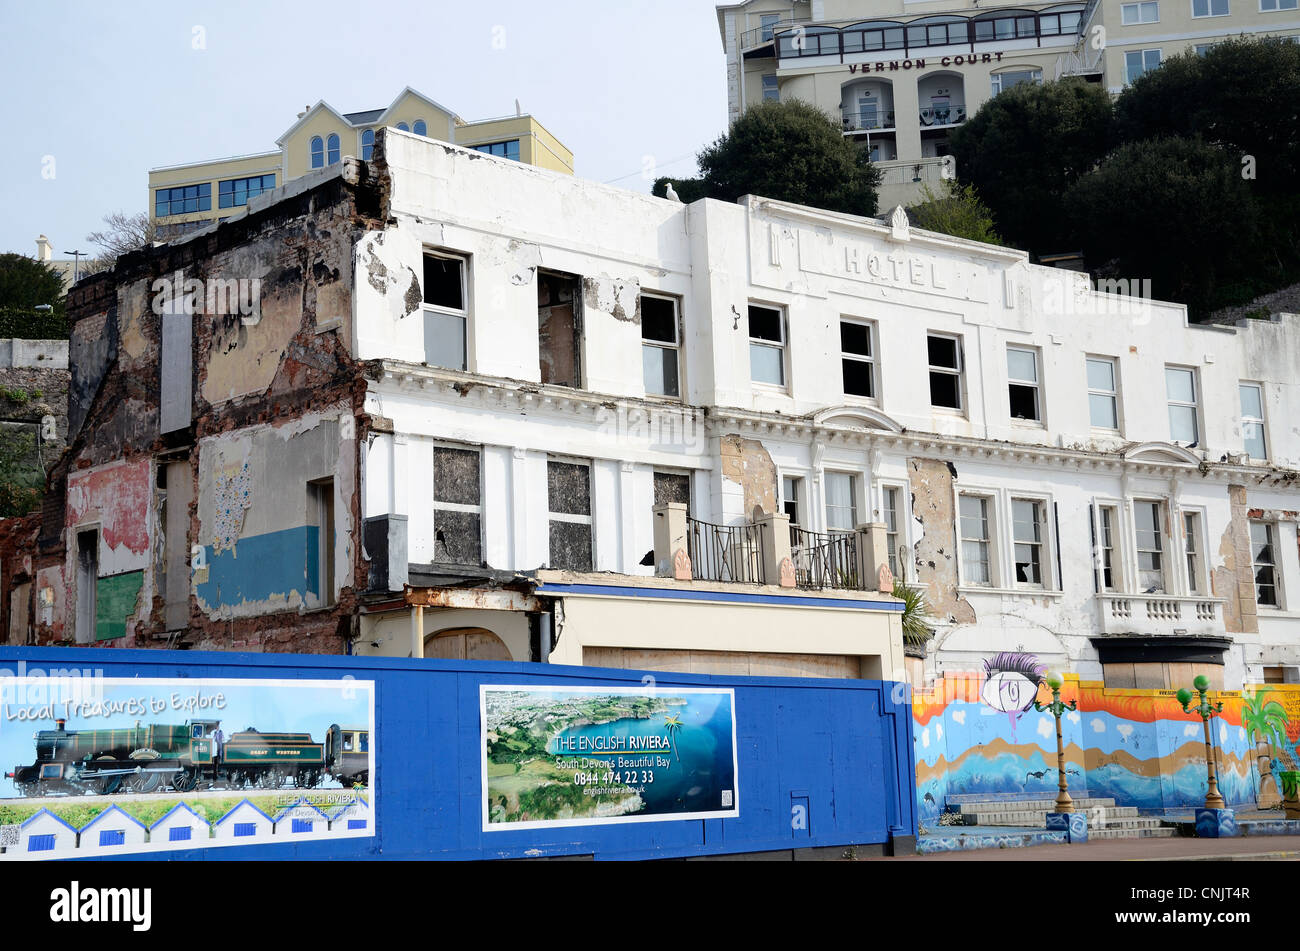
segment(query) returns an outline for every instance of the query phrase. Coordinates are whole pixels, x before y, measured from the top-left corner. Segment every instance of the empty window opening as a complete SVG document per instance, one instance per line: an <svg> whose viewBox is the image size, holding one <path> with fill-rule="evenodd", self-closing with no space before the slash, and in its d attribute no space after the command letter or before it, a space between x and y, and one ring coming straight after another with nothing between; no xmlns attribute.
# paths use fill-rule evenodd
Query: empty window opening
<svg viewBox="0 0 1300 951"><path fill-rule="evenodd" d="M552 272L538 271L538 326L540 361L541 383L577 388L581 387L581 279L577 276Z"/></svg>

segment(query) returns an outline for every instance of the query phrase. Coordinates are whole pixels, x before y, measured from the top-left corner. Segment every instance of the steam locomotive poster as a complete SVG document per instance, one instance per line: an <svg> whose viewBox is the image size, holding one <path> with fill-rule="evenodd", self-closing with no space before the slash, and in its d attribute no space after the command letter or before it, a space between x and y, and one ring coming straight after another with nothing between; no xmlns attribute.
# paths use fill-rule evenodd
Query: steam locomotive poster
<svg viewBox="0 0 1300 951"><path fill-rule="evenodd" d="M0 860L93 857L107 854L286 842L374 834L374 685L372 681L141 679L51 676L0 679Z"/></svg>
<svg viewBox="0 0 1300 951"><path fill-rule="evenodd" d="M485 686L481 687L483 762L484 830L498 830L549 826L732 817L739 815L734 700L733 690L696 688L611 690L606 687Z"/></svg>

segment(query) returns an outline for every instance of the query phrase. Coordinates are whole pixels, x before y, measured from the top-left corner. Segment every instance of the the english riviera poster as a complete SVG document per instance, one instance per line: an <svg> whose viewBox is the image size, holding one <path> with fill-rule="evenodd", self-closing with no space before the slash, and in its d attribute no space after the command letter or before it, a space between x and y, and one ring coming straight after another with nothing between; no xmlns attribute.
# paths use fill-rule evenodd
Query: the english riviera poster
<svg viewBox="0 0 1300 951"><path fill-rule="evenodd" d="M482 685L481 694L483 763L484 829L491 830L698 818L725 818L739 815L734 698L732 689L569 687Z"/></svg>

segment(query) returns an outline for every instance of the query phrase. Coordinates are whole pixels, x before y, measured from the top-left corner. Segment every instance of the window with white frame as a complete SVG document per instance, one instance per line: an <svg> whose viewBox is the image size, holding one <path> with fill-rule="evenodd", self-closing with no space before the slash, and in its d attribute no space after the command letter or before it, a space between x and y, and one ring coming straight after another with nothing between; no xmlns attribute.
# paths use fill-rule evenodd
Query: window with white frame
<svg viewBox="0 0 1300 951"><path fill-rule="evenodd" d="M1020 347L1008 347L1007 354L1009 402L1010 415L1012 419L1038 422L1042 423L1042 404L1039 368L1039 355L1037 349Z"/></svg>
<svg viewBox="0 0 1300 951"><path fill-rule="evenodd" d="M547 469L548 489L549 549L548 563L550 567L575 571L591 571L594 563L590 468L589 463L548 458Z"/></svg>
<svg viewBox="0 0 1300 951"><path fill-rule="evenodd" d="M779 84L778 77L774 74L769 74L762 77L762 95L763 101L779 101Z"/></svg>
<svg viewBox="0 0 1300 951"><path fill-rule="evenodd" d="M785 316L782 308L752 303L748 307L748 320L750 343L751 381L758 383L784 387L786 382L785 365Z"/></svg>
<svg viewBox="0 0 1300 951"><path fill-rule="evenodd" d="M1046 568L1044 556L1047 531L1045 521L1045 504L1038 500L1013 499L1011 503L1014 551L1015 584L1034 587L1047 587L1044 580L1050 573Z"/></svg>
<svg viewBox="0 0 1300 951"><path fill-rule="evenodd" d="M903 502L902 489L896 486L883 486L882 491L882 520L886 527L887 557L891 573L897 578L904 578L903 563L899 553L901 546L905 545L902 533L904 513L902 508Z"/></svg>
<svg viewBox="0 0 1300 951"><path fill-rule="evenodd" d="M991 529L992 499L986 496L962 495L959 500L959 530L961 546L962 579L965 584L989 586L993 584L994 577L991 557L992 543Z"/></svg>
<svg viewBox="0 0 1300 951"><path fill-rule="evenodd" d="M1145 0L1145 2L1127 3L1121 5L1122 25L1131 25L1155 23L1159 21L1157 0Z"/></svg>
<svg viewBox="0 0 1300 951"><path fill-rule="evenodd" d="M1097 531L1098 535L1097 542L1100 572L1099 587L1101 591L1115 591L1120 589L1120 566L1116 550L1116 543L1119 521L1118 509L1113 506L1099 506L1098 510Z"/></svg>
<svg viewBox="0 0 1300 951"><path fill-rule="evenodd" d="M481 536L481 451L476 448L447 446L435 446L433 465L433 512L435 547L433 563L478 566L483 563Z"/></svg>
<svg viewBox="0 0 1300 951"><path fill-rule="evenodd" d="M1134 82L1144 74L1159 67L1161 63L1161 49L1132 50L1125 52L1125 81L1128 85Z"/></svg>
<svg viewBox="0 0 1300 951"><path fill-rule="evenodd" d="M1239 389L1241 408L1241 420L1243 447L1251 459L1265 460L1267 456L1262 385L1257 383L1240 383Z"/></svg>
<svg viewBox="0 0 1300 951"><path fill-rule="evenodd" d="M840 329L843 387L845 395L873 398L877 395L873 338L873 328L870 323L841 318Z"/></svg>
<svg viewBox="0 0 1300 951"><path fill-rule="evenodd" d="M1087 357L1086 362L1090 423L1093 428L1119 431L1119 409L1116 359L1107 357Z"/></svg>
<svg viewBox="0 0 1300 951"><path fill-rule="evenodd" d="M856 501L857 479L854 474L838 472L825 472L825 479L827 527L829 531L838 532L854 531L858 525Z"/></svg>
<svg viewBox="0 0 1300 951"><path fill-rule="evenodd" d="M1228 0L1192 0L1192 14L1194 18L1228 16L1230 12Z"/></svg>
<svg viewBox="0 0 1300 951"><path fill-rule="evenodd" d="M994 96L1005 90L1012 88L1023 83L1042 83L1042 69L1031 69L1029 70L1011 70L991 74L991 91Z"/></svg>
<svg viewBox="0 0 1300 951"><path fill-rule="evenodd" d="M1149 501L1136 501L1133 506L1136 532L1136 547L1139 590L1144 593L1164 592L1166 588L1164 558L1163 503Z"/></svg>
<svg viewBox="0 0 1300 951"><path fill-rule="evenodd" d="M423 306L425 329L425 361L429 366L460 370L467 370L467 319L466 260L462 257L426 251L424 258Z"/></svg>
<svg viewBox="0 0 1300 951"><path fill-rule="evenodd" d="M963 366L960 337L934 333L928 335L927 342L929 381L932 406L960 411L963 407Z"/></svg>
<svg viewBox="0 0 1300 951"><path fill-rule="evenodd" d="M1190 368L1166 367L1165 371L1171 441L1194 444L1199 443L1198 404L1196 371Z"/></svg>
<svg viewBox="0 0 1300 951"><path fill-rule="evenodd" d="M675 298L643 292L640 297L642 335L643 375L646 394L673 397L681 397L680 374L680 351L678 303Z"/></svg>
<svg viewBox="0 0 1300 951"><path fill-rule="evenodd" d="M1187 571L1187 588L1189 594L1203 594L1206 589L1202 571L1203 563L1203 540L1200 515L1194 512L1182 512L1185 563Z"/></svg>
<svg viewBox="0 0 1300 951"><path fill-rule="evenodd" d="M802 526L803 522L802 502L803 498L803 478L791 476L784 476L782 480L782 511L787 515L792 532Z"/></svg>
<svg viewBox="0 0 1300 951"><path fill-rule="evenodd" d="M1275 526L1269 523L1251 521L1250 526L1250 536L1256 599L1258 606L1280 607L1279 599L1275 542Z"/></svg>
<svg viewBox="0 0 1300 951"><path fill-rule="evenodd" d="M1209 50L1219 44L1215 43L1207 43L1203 44L1196 44L1194 48L1197 56L1205 56Z"/></svg>
<svg viewBox="0 0 1300 951"><path fill-rule="evenodd" d="M781 14L761 14L760 18L761 32L760 36L762 41L769 41L773 39L774 29L781 19Z"/></svg>
<svg viewBox="0 0 1300 951"><path fill-rule="evenodd" d="M1298 5L1298 0L1260 0L1260 12L1273 12L1285 10L1296 10Z"/></svg>

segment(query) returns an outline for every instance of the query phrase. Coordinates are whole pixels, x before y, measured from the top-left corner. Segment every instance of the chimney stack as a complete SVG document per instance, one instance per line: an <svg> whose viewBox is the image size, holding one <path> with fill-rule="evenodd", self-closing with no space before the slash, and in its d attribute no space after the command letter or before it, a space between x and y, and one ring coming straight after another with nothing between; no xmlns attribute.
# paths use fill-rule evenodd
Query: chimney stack
<svg viewBox="0 0 1300 951"><path fill-rule="evenodd" d="M52 249L48 238L42 234L36 239L37 251L37 260L44 262L49 262L52 258Z"/></svg>

